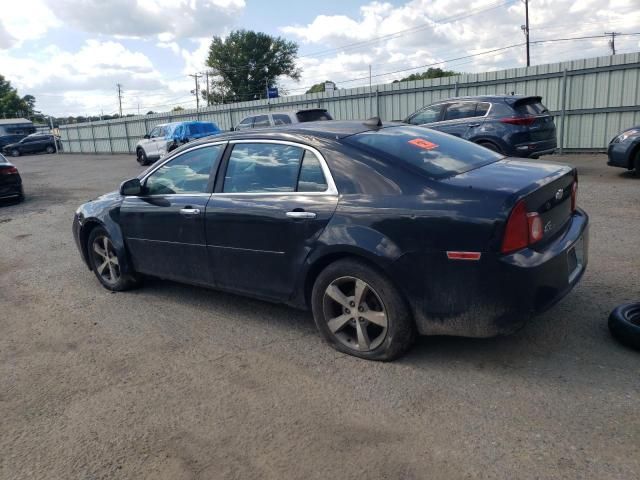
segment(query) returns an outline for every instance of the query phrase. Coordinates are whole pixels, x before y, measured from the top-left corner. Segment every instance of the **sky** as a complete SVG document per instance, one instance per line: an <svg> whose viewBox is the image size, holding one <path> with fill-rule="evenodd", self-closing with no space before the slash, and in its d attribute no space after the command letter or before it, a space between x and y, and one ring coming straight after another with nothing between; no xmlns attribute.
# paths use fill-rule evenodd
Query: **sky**
<svg viewBox="0 0 640 480"><path fill-rule="evenodd" d="M36 96L36 109L54 116L112 114L118 111L117 83L123 86L123 114L169 110L174 107L195 108L194 81L188 74L203 72L211 38L238 29L261 31L299 43L298 65L303 70L299 82L282 77L277 83L290 94L301 94L314 83L332 79L340 89L368 85L370 64L374 83L386 83L426 69L429 65L459 72L478 72L525 66L525 51L522 45L488 53L484 52L523 43L524 5L523 0L428 0L382 1L322 0L316 2L293 0L0 0L0 72L23 94ZM563 38L593 36L613 31L628 34L615 37L617 53L640 52L640 0L529 0L531 42L531 56L532 65L611 54L607 38L553 41Z"/></svg>

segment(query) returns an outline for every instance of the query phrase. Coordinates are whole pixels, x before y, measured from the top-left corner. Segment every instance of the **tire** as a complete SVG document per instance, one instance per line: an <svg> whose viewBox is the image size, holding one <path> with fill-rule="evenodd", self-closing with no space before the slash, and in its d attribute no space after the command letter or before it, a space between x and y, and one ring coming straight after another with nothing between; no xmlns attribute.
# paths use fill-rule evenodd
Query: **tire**
<svg viewBox="0 0 640 480"><path fill-rule="evenodd" d="M136 151L136 157L137 161L141 166L145 166L149 164L149 162L145 152L144 149L140 148Z"/></svg>
<svg viewBox="0 0 640 480"><path fill-rule="evenodd" d="M416 336L416 329L407 304L390 280L383 274L361 261L354 259L344 259L332 263L321 272L314 283L311 301L314 318L317 328L326 341L339 351L368 360L389 361L398 358L412 346ZM359 286L361 302L356 306L357 286Z"/></svg>
<svg viewBox="0 0 640 480"><path fill-rule="evenodd" d="M19 157L20 155L20 151L16 149L12 149L10 153L12 157Z"/></svg>
<svg viewBox="0 0 640 480"><path fill-rule="evenodd" d="M107 231L101 227L95 227L90 233L87 242L87 251L90 265L92 270L102 285L107 289L113 291L123 291L131 289L135 287L139 284L139 280L137 276L129 274L121 274L120 267L127 260L117 255L110 237ZM102 248L102 253L93 247ZM103 253L107 252L107 258Z"/></svg>
<svg viewBox="0 0 640 480"><path fill-rule="evenodd" d="M640 148L636 154L635 159L633 163L634 171L634 173L636 177L640 177Z"/></svg>
<svg viewBox="0 0 640 480"><path fill-rule="evenodd" d="M488 149L497 153L503 154L502 150L496 145L490 142L478 142L478 145L483 146L483 147Z"/></svg>
<svg viewBox="0 0 640 480"><path fill-rule="evenodd" d="M49 154L51 154L55 152L55 148L52 146L47 146L46 151Z"/></svg>
<svg viewBox="0 0 640 480"><path fill-rule="evenodd" d="M608 322L608 326L611 333L618 341L632 348L640 350L640 302L636 303L630 303L621 305L615 308L610 314Z"/></svg>

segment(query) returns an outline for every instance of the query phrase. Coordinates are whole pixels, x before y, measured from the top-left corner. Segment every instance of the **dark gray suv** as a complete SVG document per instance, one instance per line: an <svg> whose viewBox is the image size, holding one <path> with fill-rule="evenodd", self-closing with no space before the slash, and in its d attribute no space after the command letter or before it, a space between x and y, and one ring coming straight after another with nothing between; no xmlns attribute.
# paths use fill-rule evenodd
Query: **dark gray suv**
<svg viewBox="0 0 640 480"><path fill-rule="evenodd" d="M416 125L421 125L466 139L508 156L527 157L536 158L542 155L553 153L557 145L555 124L547 108L541 102L543 97L537 96L505 95L490 96L460 97L442 100L427 106L408 117L405 122Z"/></svg>

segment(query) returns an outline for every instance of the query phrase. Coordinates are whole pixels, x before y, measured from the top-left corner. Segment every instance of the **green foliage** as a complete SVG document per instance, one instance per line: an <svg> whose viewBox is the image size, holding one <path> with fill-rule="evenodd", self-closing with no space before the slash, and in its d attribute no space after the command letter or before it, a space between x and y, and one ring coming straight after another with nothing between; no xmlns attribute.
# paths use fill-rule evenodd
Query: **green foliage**
<svg viewBox="0 0 640 480"><path fill-rule="evenodd" d="M338 90L338 89L334 82L327 80L328 81L318 83L313 85L312 87L305 92L306 94L313 93L320 93L325 92L325 84L329 82L333 84L334 86L334 90Z"/></svg>
<svg viewBox="0 0 640 480"><path fill-rule="evenodd" d="M213 77L210 86L209 102L213 104L252 100L258 98L265 98L267 85L271 87L277 86L277 78L284 75L297 81L300 77L301 71L296 67L295 62L299 46L294 42L286 40L280 37L274 37L264 33L245 30L234 31L224 39L214 36L210 46L208 58L206 63L213 71Z"/></svg>
<svg viewBox="0 0 640 480"><path fill-rule="evenodd" d="M426 71L421 73L412 74L399 80L395 80L391 83L396 83L406 81L411 81L427 79L431 79L459 75L459 72L443 70L438 67L436 68L430 68Z"/></svg>
<svg viewBox="0 0 640 480"><path fill-rule="evenodd" d="M172 112L179 112L184 110L184 108L180 106L178 106L174 107L171 111Z"/></svg>
<svg viewBox="0 0 640 480"><path fill-rule="evenodd" d="M28 95L22 98L18 94L17 90L11 86L10 82L0 75L0 117L12 118L17 117L29 117L34 114L35 101L35 97Z"/></svg>

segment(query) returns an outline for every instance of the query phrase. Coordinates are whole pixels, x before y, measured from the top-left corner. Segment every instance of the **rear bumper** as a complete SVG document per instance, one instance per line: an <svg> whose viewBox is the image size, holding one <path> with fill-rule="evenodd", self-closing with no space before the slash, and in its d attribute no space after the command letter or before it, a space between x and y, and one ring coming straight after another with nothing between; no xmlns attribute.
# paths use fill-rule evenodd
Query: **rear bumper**
<svg viewBox="0 0 640 480"><path fill-rule="evenodd" d="M525 248L507 256L497 253L482 253L480 261L448 260L443 251L422 262L415 257L402 260L404 264L401 268L415 271L417 265L430 275L425 280L421 293L411 285L405 285L404 290L412 309L418 330L423 335L451 335L473 337L489 337L514 332L533 316L546 310L566 296L577 284L586 270L588 260L589 240L588 215L579 209L573 214L569 224L560 235L542 249ZM581 261L576 261L578 254Z"/></svg>
<svg viewBox="0 0 640 480"><path fill-rule="evenodd" d="M540 156L554 153L557 147L557 142L555 138L553 139L535 142L530 142L514 145L512 151L512 155L515 156L527 158L538 157Z"/></svg>

